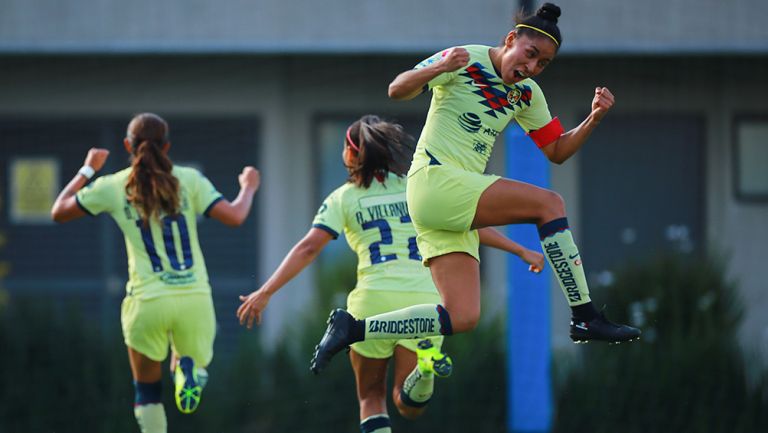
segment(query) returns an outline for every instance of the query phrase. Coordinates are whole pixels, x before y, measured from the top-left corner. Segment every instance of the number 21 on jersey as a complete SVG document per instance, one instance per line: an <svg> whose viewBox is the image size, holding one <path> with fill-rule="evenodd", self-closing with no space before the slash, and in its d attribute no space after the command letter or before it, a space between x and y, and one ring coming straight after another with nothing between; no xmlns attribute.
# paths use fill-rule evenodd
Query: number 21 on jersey
<svg viewBox="0 0 768 433"><path fill-rule="evenodd" d="M397 255L393 253L391 254L381 255L380 245L391 245L394 241L389 223L384 218L367 222L362 225L363 230L378 228L381 235L381 240L371 243L369 247L371 264L378 264L398 259ZM423 258L419 254L416 242L416 236L408 238L409 259L419 261ZM403 215L400 219L400 223L411 223L411 219L409 215Z"/></svg>

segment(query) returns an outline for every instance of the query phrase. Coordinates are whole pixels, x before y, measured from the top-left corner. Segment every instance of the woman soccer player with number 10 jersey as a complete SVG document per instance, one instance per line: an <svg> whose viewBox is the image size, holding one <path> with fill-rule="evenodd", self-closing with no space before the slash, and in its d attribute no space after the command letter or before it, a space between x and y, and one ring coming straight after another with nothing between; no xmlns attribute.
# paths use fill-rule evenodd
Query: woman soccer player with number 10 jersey
<svg viewBox="0 0 768 433"><path fill-rule="evenodd" d="M94 148L89 151L84 165L59 195L52 209L52 218L58 222L66 222L87 215L95 215L106 212L115 220L124 235L127 250L129 278L121 314L122 326L135 386L134 414L143 433L165 433L167 424L161 396L161 362L166 358L170 344L173 352L173 362L176 404L182 413L191 413L197 409L207 377L204 367L212 360L215 331L215 316L207 272L197 233L197 216L203 214L231 226L239 226L247 217L260 182L258 170L247 166L239 176L240 192L233 202L226 201L205 176L194 169L173 165L168 156L170 146L167 123L157 115L145 113L135 116L130 122L124 144L132 160L131 167L99 178L84 188L93 175L103 167L109 151Z"/></svg>

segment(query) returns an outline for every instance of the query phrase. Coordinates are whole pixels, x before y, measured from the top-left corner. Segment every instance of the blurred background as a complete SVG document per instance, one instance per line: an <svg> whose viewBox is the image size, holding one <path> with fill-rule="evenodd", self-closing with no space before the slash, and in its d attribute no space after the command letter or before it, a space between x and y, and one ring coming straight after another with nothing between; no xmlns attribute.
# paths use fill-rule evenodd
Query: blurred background
<svg viewBox="0 0 768 433"><path fill-rule="evenodd" d="M138 431L132 412L133 391L118 318L128 268L120 232L106 215L56 227L48 215L55 196L81 165L90 146L111 149L105 173L128 166L121 142L128 121L136 112L153 111L170 121L173 161L200 169L231 200L238 190L237 175L244 165L255 165L263 174L253 213L244 226L234 230L207 220L200 225L200 237L214 291L219 327L210 384L199 412L185 417L173 410L168 378L165 383L170 431L241 432L358 432L358 412L351 369L342 355L322 377L312 377L306 367L329 308L343 305L354 282L354 259L343 240L332 243L316 263L273 298L262 327L247 333L236 322L237 295L257 289L306 230L321 200L346 179L340 156L345 128L362 114L375 113L399 122L416 138L427 114L428 95L400 104L387 99L387 85L395 76L435 52L454 45L501 43L519 9L535 10L540 3L524 0L426 1L132 0L0 0L0 432ZM453 377L440 383L425 417L408 423L390 406L394 432L768 432L768 299L764 274L768 225L768 1L672 0L662 1L562 0L560 26L565 41L556 60L538 79L553 113L570 129L587 116L595 86L609 86L617 104L580 153L561 166L538 169L544 183L563 195L597 303L609 305L609 317L644 328L643 340L628 346L574 346L568 338L568 310L555 281L540 277L534 288L520 282L508 257L494 251L483 251L484 324L473 333L451 338L445 346L458 366ZM488 171L512 176L531 145L512 127L498 141ZM542 304L527 313L545 325L543 335L518 334L513 325L520 302L513 294L538 290ZM538 379L527 383L527 362L539 365Z"/></svg>

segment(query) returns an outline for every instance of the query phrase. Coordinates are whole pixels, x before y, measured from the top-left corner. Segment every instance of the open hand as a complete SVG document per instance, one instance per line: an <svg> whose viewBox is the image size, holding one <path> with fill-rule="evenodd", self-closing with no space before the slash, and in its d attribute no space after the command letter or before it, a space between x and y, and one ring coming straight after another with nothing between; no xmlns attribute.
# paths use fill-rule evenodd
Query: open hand
<svg viewBox="0 0 768 433"><path fill-rule="evenodd" d="M248 329L251 329L255 320L257 325L261 323L261 314L268 304L271 296L262 290L257 290L246 296L240 295L239 298L242 302L241 306L237 309L237 316L241 325L246 325Z"/></svg>

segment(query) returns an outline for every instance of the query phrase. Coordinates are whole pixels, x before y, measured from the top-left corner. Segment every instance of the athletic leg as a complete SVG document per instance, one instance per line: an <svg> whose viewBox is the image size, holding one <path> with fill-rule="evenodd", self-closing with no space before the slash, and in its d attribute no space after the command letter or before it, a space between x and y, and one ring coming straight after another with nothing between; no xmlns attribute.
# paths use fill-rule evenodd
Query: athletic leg
<svg viewBox="0 0 768 433"><path fill-rule="evenodd" d="M428 336L451 335L453 331L451 319L446 308L439 304L421 304L385 313L371 316L365 319L357 320L349 313L342 309L337 309L331 312L326 330L320 342L316 347L310 365L310 370L317 374L323 370L333 356L344 348L353 343L366 340L423 338Z"/></svg>
<svg viewBox="0 0 768 433"><path fill-rule="evenodd" d="M333 356L345 347L355 342L373 339L400 339L419 338L442 335L451 335L455 332L466 332L472 330L477 325L480 315L480 281L478 261L470 255L462 252L454 252L431 258L429 262L434 282L442 298L442 304L421 304L381 314L371 316L363 320L357 320L347 312L341 309L334 310L328 320L328 327L320 342L316 347L309 368L318 375L325 367Z"/></svg>
<svg viewBox="0 0 768 433"><path fill-rule="evenodd" d="M505 179L498 179L481 194L472 226L476 228L521 223L533 223L537 225L544 254L550 265L572 311L571 337L576 341L587 341L593 339L616 342L631 340L640 336L640 330L624 325L616 325L607 320L602 314L598 313L592 304L581 257L570 230L565 214L565 205L561 196L552 191L521 182Z"/></svg>
<svg viewBox="0 0 768 433"><path fill-rule="evenodd" d="M394 360L395 360L394 381L393 393L392 397L399 412L404 418L412 420L422 415L431 396L434 383L434 376L426 377L418 372L417 360L416 353L401 346L396 346ZM403 389L406 381L411 375L413 377L411 382L417 382L410 386L411 389L418 386L424 390L418 391L419 397L414 398L408 395L414 392L408 393L403 397ZM403 402L407 399L408 403Z"/></svg>
<svg viewBox="0 0 768 433"><path fill-rule="evenodd" d="M414 419L422 415L434 392L434 377L446 377L451 374L453 366L451 358L440 351L440 344L436 345L434 339L424 339L417 343L414 353L409 342L405 343L409 346L398 344L395 349L395 382L393 392L393 400L401 415L408 419Z"/></svg>
<svg viewBox="0 0 768 433"><path fill-rule="evenodd" d="M480 197L472 224L472 228L478 228L490 226L499 226L522 223L533 223L539 226L556 219L565 217L565 205L561 196L555 192L526 183L503 178L496 181L483 191Z"/></svg>
<svg viewBox="0 0 768 433"><path fill-rule="evenodd" d="M360 412L361 428L363 433L391 433L390 421L386 409L386 379L388 359L376 359L364 357L353 350L350 350L350 359L355 376L358 400L360 405Z"/></svg>
<svg viewBox="0 0 768 433"><path fill-rule="evenodd" d="M174 371L175 399L179 411L186 414L194 412L199 406L203 390L208 380L208 374L205 368L211 361L213 357L213 345L215 337L215 313L211 296L207 294L173 297L175 315L170 325L170 341L173 355L171 367Z"/></svg>
<svg viewBox="0 0 768 433"><path fill-rule="evenodd" d="M481 311L479 262L471 255L461 252L455 252L431 258L429 262L433 280L442 298L442 305L449 315L453 333L461 333L473 330L479 321Z"/></svg>
<svg viewBox="0 0 768 433"><path fill-rule="evenodd" d="M535 223L539 229L543 250L573 311L575 316L589 320L598 315L591 304L587 285L577 247L574 242L565 218L565 206L563 200L557 193L525 183L506 179L500 179L484 191L479 200L473 227L480 227L524 223Z"/></svg>
<svg viewBox="0 0 768 433"><path fill-rule="evenodd" d="M128 352L135 388L134 413L142 433L165 433L167 429L167 422L162 400L161 381L162 375L160 362L151 359L139 352L129 347Z"/></svg>

